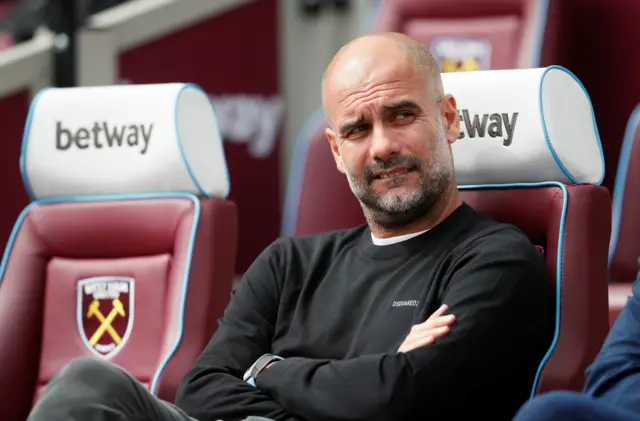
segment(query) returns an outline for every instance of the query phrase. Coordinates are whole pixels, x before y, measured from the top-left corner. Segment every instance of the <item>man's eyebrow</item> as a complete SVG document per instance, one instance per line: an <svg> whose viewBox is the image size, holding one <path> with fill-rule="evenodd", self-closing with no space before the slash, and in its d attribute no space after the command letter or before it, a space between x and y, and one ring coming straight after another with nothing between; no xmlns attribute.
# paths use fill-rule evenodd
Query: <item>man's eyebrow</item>
<svg viewBox="0 0 640 421"><path fill-rule="evenodd" d="M366 122L365 118L361 116L357 118L350 121L348 121L342 124L339 129L339 132L341 136L346 136L350 131L359 126L366 123Z"/></svg>
<svg viewBox="0 0 640 421"><path fill-rule="evenodd" d="M394 104L383 106L383 109L387 112L393 112L401 110L409 110L420 111L421 109L419 105L414 102L409 100L405 100Z"/></svg>

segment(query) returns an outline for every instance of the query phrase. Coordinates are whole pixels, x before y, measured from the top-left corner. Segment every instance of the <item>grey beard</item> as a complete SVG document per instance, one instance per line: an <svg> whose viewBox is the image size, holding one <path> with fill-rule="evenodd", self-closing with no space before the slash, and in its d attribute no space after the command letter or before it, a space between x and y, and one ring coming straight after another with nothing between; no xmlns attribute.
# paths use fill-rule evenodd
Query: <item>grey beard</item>
<svg viewBox="0 0 640 421"><path fill-rule="evenodd" d="M389 229L398 228L428 217L436 206L447 193L453 178L453 169L451 157L447 145L443 126L439 124L437 144L432 150L431 159L426 163L411 157L392 157L385 161L376 163L366 171L362 181L347 172L347 178L352 192L360 202L367 219L382 228ZM393 167L395 165L403 165L418 172L420 176L420 182L417 190L407 195L397 195L389 194L381 196L371 188L371 183L374 179L371 175L375 170Z"/></svg>

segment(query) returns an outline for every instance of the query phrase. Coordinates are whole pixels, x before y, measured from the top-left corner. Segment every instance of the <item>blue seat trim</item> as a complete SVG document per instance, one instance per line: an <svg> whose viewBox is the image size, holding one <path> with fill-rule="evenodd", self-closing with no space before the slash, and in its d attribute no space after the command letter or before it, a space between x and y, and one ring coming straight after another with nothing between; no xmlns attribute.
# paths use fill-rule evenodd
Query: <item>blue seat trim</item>
<svg viewBox="0 0 640 421"><path fill-rule="evenodd" d="M479 185L459 186L460 190L504 189L515 188L557 187L563 191L563 199L560 224L559 226L557 258L556 267L555 312L554 333L552 341L547 352L543 358L537 370L531 391L530 398L534 397L541 373L554 351L558 342L560 331L561 304L560 301L563 281L562 274L563 251L566 220L566 215L568 204L568 193L566 185L558 182L541 182L537 183L518 183L494 185Z"/></svg>
<svg viewBox="0 0 640 421"><path fill-rule="evenodd" d="M304 180L304 175L307 163L309 152L314 134L325 121L325 115L323 109L321 108L314 112L312 116L304 125L295 142L293 155L291 160L290 173L287 184L286 194L283 209L283 216L281 228L281 236L291 236L295 234L299 208Z"/></svg>
<svg viewBox="0 0 640 421"><path fill-rule="evenodd" d="M59 203L82 202L97 202L131 200L164 199L186 199L191 200L194 206L194 215L190 234L188 242L187 257L185 264L184 275L180 299L180 308L178 316L178 330L174 344L163 358L151 381L150 390L152 394L156 393L159 380L169 362L175 354L182 341L184 329L184 318L189 282L189 278L193 256L193 250L201 213L200 201L196 195L187 193L165 193L151 194L112 195L96 196L80 196L49 198L38 200L27 206L20 214L12 230L0 264L0 286L3 281L9 259L15 242L22 225L31 210L39 206Z"/></svg>
<svg viewBox="0 0 640 421"><path fill-rule="evenodd" d="M619 239L621 227L627 174L628 174L631 157L633 150L635 134L640 125L640 104L638 104L631 114L624 135L616 173L612 202L612 232L609 249L609 268L615 255Z"/></svg>
<svg viewBox="0 0 640 421"><path fill-rule="evenodd" d="M561 170L572 183L580 183L575 177L564 165L557 154L550 140L546 122L544 118L544 108L542 98L542 92L544 79L549 71L554 70L563 72L570 76L579 85L588 101L590 106L592 123L595 134L597 145L599 149L602 168L602 174L599 180L595 185L601 185L605 174L605 162L603 150L595 115L590 97L585 87L575 74L561 66L553 65L546 68L541 77L538 89L538 109L546 144L556 163Z"/></svg>
<svg viewBox="0 0 640 421"><path fill-rule="evenodd" d="M26 152L34 115L37 103L45 92L50 89L55 89L52 87L46 87L36 94L31 102L28 112L23 132L20 157L19 158L19 163L21 175L26 192L32 201L36 199L30 183L28 177L26 161Z"/></svg>

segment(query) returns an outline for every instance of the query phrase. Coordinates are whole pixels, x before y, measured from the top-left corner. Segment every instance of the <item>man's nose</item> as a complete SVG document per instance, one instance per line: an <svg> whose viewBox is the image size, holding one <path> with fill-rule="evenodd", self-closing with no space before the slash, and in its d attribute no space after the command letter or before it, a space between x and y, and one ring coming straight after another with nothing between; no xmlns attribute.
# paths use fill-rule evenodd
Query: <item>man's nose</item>
<svg viewBox="0 0 640 421"><path fill-rule="evenodd" d="M385 130L384 126L374 127L371 137L370 146L370 151L371 159L376 160L385 160L389 157L398 153L398 142L394 141L388 130Z"/></svg>

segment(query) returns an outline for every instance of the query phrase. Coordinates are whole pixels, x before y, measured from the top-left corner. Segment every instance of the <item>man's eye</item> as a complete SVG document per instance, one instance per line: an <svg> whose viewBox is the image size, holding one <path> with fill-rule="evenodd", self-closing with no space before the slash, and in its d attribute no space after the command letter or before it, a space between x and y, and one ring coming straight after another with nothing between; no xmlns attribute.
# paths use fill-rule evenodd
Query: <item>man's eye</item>
<svg viewBox="0 0 640 421"><path fill-rule="evenodd" d="M354 128L349 131L347 137L352 138L352 139L361 137L361 136L369 130L369 125L365 124L354 127Z"/></svg>
<svg viewBox="0 0 640 421"><path fill-rule="evenodd" d="M404 112L399 112L395 115L394 122L400 124L407 124L413 122L415 119L415 115L413 112L407 111L402 111Z"/></svg>
<svg viewBox="0 0 640 421"><path fill-rule="evenodd" d="M350 132L355 134L356 133L366 130L366 126L362 125L363 126L358 126L354 128L354 129Z"/></svg>

